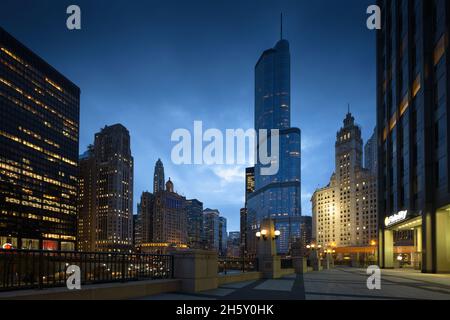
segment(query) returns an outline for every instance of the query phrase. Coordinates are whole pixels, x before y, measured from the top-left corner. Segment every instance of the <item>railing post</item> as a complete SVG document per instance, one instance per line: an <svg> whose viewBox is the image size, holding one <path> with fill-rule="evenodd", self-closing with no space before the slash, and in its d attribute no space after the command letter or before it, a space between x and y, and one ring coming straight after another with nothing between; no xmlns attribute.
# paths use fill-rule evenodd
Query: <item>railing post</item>
<svg viewBox="0 0 450 320"><path fill-rule="evenodd" d="M122 255L122 264L121 262L122 268L122 282L123 282L127 281L125 279L126 266L125 265L125 257L126 256Z"/></svg>
<svg viewBox="0 0 450 320"><path fill-rule="evenodd" d="M44 285L43 284L43 270L44 268L43 263L44 265L43 256L43 251L41 250L39 251L38 268L38 285L39 289L43 289Z"/></svg>

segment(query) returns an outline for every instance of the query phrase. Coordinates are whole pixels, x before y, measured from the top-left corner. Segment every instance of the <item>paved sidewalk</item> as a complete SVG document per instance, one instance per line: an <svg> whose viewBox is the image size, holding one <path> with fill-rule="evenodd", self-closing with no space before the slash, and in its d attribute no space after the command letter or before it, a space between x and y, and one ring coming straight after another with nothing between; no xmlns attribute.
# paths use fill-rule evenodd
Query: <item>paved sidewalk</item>
<svg viewBox="0 0 450 320"><path fill-rule="evenodd" d="M307 300L406 300L417 299L424 300L428 299L437 300L450 300L450 275L422 274L412 270L381 270L381 290L368 290L367 283L368 276L365 269L341 268L334 269L321 272L309 273L305 275L305 295Z"/></svg>
<svg viewBox="0 0 450 320"><path fill-rule="evenodd" d="M148 300L381 300L408 300L415 299L450 300L450 275L444 275L422 274L414 271L402 270L382 270L381 290L368 290L366 269L342 268L337 268L318 272L313 272L302 275L294 275L275 280L260 280L223 285L216 289L193 294L163 294L144 298Z"/></svg>
<svg viewBox="0 0 450 320"><path fill-rule="evenodd" d="M280 279L272 280L259 280L235 283L231 284L225 284L216 289L193 294L163 294L146 298L146 300L305 300L303 275L293 275L291 276L287 276Z"/></svg>

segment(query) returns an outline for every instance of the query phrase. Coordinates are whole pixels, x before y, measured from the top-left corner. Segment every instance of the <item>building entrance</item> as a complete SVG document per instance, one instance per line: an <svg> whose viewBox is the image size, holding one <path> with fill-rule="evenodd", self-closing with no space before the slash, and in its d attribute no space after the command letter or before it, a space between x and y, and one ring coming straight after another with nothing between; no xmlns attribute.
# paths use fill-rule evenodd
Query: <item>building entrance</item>
<svg viewBox="0 0 450 320"><path fill-rule="evenodd" d="M422 244L422 217L420 216L407 219L405 215L403 218L393 216L385 220L384 241L384 253L383 255L385 268L407 268L421 270L422 268L422 255L423 251ZM381 243L383 239L380 236Z"/></svg>

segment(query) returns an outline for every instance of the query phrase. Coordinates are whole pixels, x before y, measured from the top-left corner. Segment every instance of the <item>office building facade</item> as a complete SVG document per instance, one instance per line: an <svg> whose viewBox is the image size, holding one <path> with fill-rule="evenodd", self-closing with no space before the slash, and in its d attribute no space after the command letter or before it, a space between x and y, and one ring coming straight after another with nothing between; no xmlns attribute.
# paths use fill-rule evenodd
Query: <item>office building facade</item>
<svg viewBox="0 0 450 320"><path fill-rule="evenodd" d="M95 243L90 245L90 251L105 252L127 252L133 249L133 160L131 153L131 145L129 132L123 125L118 124L110 126L106 126L95 135L94 144L86 154L81 157L81 161L89 165L82 165L80 169L80 190L85 190L79 194L79 230L86 230L83 234L79 233L79 243L87 243L95 239ZM92 226L87 228L86 224ZM86 190L94 190L89 192Z"/></svg>
<svg viewBox="0 0 450 320"><path fill-rule="evenodd" d="M224 217L219 217L219 255L222 256L226 256L227 254L227 244L228 240L227 223L227 219Z"/></svg>
<svg viewBox="0 0 450 320"><path fill-rule="evenodd" d="M137 245L136 249L141 252L150 253L167 253L168 250L179 248L187 248L189 243L188 208L188 200L174 191L174 185L170 178L162 187L161 184L161 179L165 176L163 162L159 159L156 163L153 185L156 192L152 193L146 192L142 194L139 214L140 218L139 220L142 236L142 240ZM198 204L193 200L194 205Z"/></svg>
<svg viewBox="0 0 450 320"><path fill-rule="evenodd" d="M205 240L205 249L219 252L220 239L219 234L220 225L219 221L220 213L217 209L212 209L208 208L203 211L204 234Z"/></svg>
<svg viewBox="0 0 450 320"><path fill-rule="evenodd" d="M440 0L429 0L427 1L378 1L382 14L382 29L377 32L377 116L379 197L378 202L380 214L379 258L381 267L388 268L403 266L413 267L428 273L450 272L450 188L449 171L450 165L449 148L450 126L449 79L450 53L448 49L450 18L450 2ZM412 232L413 242L406 251L399 252L398 243L405 231Z"/></svg>
<svg viewBox="0 0 450 320"><path fill-rule="evenodd" d="M361 130L355 123L354 118L349 112L344 121L344 126L337 132L335 147L335 171L332 175L330 182L326 187L316 190L312 197L313 221L313 236L317 244L325 248L344 248L371 247L377 239L377 216L376 177L363 167L363 159Z"/></svg>
<svg viewBox="0 0 450 320"><path fill-rule="evenodd" d="M78 154L79 143L80 89L60 73L0 27L0 246L10 244L14 248L56 250L76 250L77 227Z"/></svg>
<svg viewBox="0 0 450 320"><path fill-rule="evenodd" d="M377 148L377 137L376 128L375 130L371 137L369 138L364 147L364 167L370 171L372 175L376 176L377 174L378 169Z"/></svg>
<svg viewBox="0 0 450 320"><path fill-rule="evenodd" d="M196 199L191 199L186 201L187 224L188 234L188 240L187 242L190 248L199 249L203 248L204 231L203 230L203 203Z"/></svg>

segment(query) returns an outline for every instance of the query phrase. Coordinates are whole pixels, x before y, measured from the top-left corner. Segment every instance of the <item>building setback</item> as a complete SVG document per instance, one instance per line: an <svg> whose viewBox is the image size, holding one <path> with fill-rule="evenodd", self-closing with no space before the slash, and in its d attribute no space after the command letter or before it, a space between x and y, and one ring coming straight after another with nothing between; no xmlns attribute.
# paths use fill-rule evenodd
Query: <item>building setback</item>
<svg viewBox="0 0 450 320"><path fill-rule="evenodd" d="M450 19L450 2L441 0L413 1L383 1L377 1L382 11L382 29L377 32L377 123L379 178L378 188L379 220L380 235L379 240L379 258L381 267L389 268L407 265L428 273L450 272L450 159L449 155L450 119L449 83L450 53L448 46ZM405 253L398 250L398 243L406 231L412 233L413 243Z"/></svg>
<svg viewBox="0 0 450 320"><path fill-rule="evenodd" d="M79 233L79 239L80 249L84 250L86 243L90 251L109 252L126 252L132 249L133 241L133 160L131 153L129 132L124 126L117 124L112 126L106 126L96 135L94 144L86 154L81 157L81 162L87 164L81 166L79 183L81 192L79 198L79 230L83 230L83 233ZM91 243L91 239L95 239L95 244Z"/></svg>
<svg viewBox="0 0 450 320"><path fill-rule="evenodd" d="M9 243L15 248L57 250L75 250L77 231L77 207L80 89L51 66L0 27L0 246Z"/></svg>
<svg viewBox="0 0 450 320"><path fill-rule="evenodd" d="M355 123L352 115L348 113L344 121L344 126L337 132L335 147L335 171L331 177L329 185L316 191L312 196L313 220L313 237L319 245L325 248L362 247L371 247L377 239L377 221L376 178L368 170L363 168L362 161L363 160L361 130Z"/></svg>

